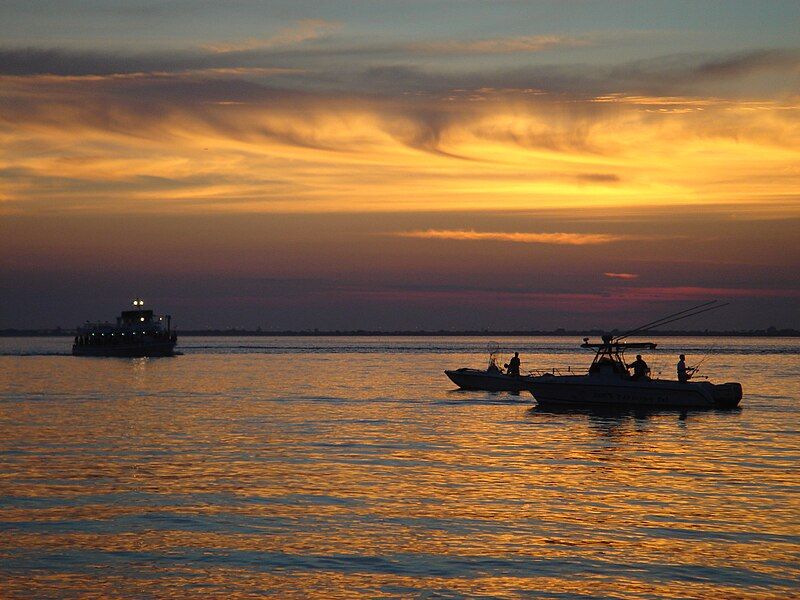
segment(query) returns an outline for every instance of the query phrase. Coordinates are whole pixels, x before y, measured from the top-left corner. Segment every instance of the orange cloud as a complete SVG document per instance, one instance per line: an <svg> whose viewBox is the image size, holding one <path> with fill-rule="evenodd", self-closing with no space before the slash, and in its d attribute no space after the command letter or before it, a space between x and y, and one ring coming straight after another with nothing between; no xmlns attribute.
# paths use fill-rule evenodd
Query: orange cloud
<svg viewBox="0 0 800 600"><path fill-rule="evenodd" d="M800 105L794 102L754 104L707 98L700 112L650 113L655 98L606 103L544 94L520 94L507 90L477 90L485 102L471 102L471 96L384 96L286 90L259 84L245 72L137 73L102 76L0 76L0 175L3 181L2 213L69 211L92 212L312 212L566 210L720 205L749 207L751 214L800 215L795 197L800 181L797 160L800 150ZM608 243L614 239L536 234L501 239L529 243ZM268 75L292 76L286 70L269 70Z"/></svg>
<svg viewBox="0 0 800 600"><path fill-rule="evenodd" d="M582 245L603 244L625 240L629 236L604 234L568 233L531 233L509 232L484 232L453 230L429 230L398 232L391 234L400 237L470 241L495 241L521 243L566 245Z"/></svg>
<svg viewBox="0 0 800 600"><path fill-rule="evenodd" d="M623 273L605 272L604 275L610 278L626 280L632 280L638 278L639 276L638 274L628 273Z"/></svg>

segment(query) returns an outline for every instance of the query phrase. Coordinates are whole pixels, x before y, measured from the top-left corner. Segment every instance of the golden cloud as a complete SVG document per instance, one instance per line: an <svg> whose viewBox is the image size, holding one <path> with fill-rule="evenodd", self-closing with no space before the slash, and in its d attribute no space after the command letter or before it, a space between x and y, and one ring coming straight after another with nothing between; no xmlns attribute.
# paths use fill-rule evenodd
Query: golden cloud
<svg viewBox="0 0 800 600"><path fill-rule="evenodd" d="M727 205L749 206L756 213L798 215L796 193L800 186L800 105L788 99L780 103L697 100L702 111L651 113L659 98L632 97L613 102L499 90L476 90L486 101L472 102L472 94L444 96L373 96L327 92L299 92L268 87L235 72L210 74L193 73L96 76L0 76L0 175L5 185L1 211L178 212L240 211L257 212L484 211ZM604 237L564 237L536 233L502 240L531 243L609 243ZM681 107L686 99L661 98L662 106Z"/></svg>

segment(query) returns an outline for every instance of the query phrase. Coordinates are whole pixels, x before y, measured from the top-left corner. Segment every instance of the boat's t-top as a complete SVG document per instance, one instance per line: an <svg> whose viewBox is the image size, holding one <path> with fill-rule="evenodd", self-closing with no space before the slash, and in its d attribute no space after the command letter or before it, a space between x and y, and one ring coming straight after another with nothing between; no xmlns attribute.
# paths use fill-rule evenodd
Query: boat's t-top
<svg viewBox="0 0 800 600"><path fill-rule="evenodd" d="M650 342L623 342L619 341L609 334L602 335L602 341L598 343L590 343L588 337L583 338L583 344L579 347L589 349L594 349L596 352L594 359L589 369L590 374L610 371L622 375L628 375L629 373L627 365L624 359L624 354L627 349L643 349L654 350L658 344Z"/></svg>
<svg viewBox="0 0 800 600"><path fill-rule="evenodd" d="M727 306L727 303L720 304L715 299L677 312L655 320L616 336L608 334L603 335L601 343L590 343L588 337L583 339L582 348L595 349L596 354L588 373L608 372L609 371L623 375L630 374L624 359L624 352L628 349L647 349L652 350L656 349L656 344L651 342L624 342L623 340L635 334L640 334L665 325Z"/></svg>
<svg viewBox="0 0 800 600"><path fill-rule="evenodd" d="M489 360L487 368L487 372L501 373L503 372L498 363L498 356L500 349L500 345L496 342L489 342L487 346L487 350L489 354Z"/></svg>

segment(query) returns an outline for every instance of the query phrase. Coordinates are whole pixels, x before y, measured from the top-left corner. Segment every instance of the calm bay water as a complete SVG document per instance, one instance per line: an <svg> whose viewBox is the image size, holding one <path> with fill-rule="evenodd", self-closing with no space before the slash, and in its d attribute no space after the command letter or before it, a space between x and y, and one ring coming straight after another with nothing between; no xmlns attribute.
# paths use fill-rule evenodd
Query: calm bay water
<svg viewBox="0 0 800 600"><path fill-rule="evenodd" d="M72 358L67 338L0 339L0 597L148 597L489 598L784 598L800 595L800 349L794 339L660 338L659 350L646 356L654 371L672 377L677 353L686 352L715 381L742 381L745 395L740 411L601 415L578 412L555 413L538 410L530 394L455 392L442 369L486 365L484 338L263 338L181 338L182 356L165 359ZM523 367L586 366L591 358L570 338L498 339L504 349L521 351Z"/></svg>

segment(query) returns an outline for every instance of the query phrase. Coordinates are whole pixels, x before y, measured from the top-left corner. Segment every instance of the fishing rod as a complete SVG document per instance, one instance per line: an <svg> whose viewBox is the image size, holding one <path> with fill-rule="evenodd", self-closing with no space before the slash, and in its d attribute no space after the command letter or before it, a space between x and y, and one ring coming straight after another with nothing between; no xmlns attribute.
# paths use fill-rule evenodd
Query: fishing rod
<svg viewBox="0 0 800 600"><path fill-rule="evenodd" d="M681 320L686 318L691 317L720 308L724 307L729 305L729 303L722 303L724 304L719 304L678 317L665 321L660 322L656 325L651 326L643 329L640 329L639 332L648 331L655 328Z"/></svg>
<svg viewBox="0 0 800 600"><path fill-rule="evenodd" d="M699 370L700 365L702 365L710 355L711 351L715 349L716 348L710 348L700 360L693 368L692 366L693 374L696 374Z"/></svg>
<svg viewBox="0 0 800 600"><path fill-rule="evenodd" d="M615 341L619 341L628 337L635 333L653 328L667 323L671 319L683 314L680 318L690 317L694 314L685 314L716 303L719 301L713 300L698 305L691 308L685 309L669 315L660 318L640 326L621 335L616 337Z"/></svg>

